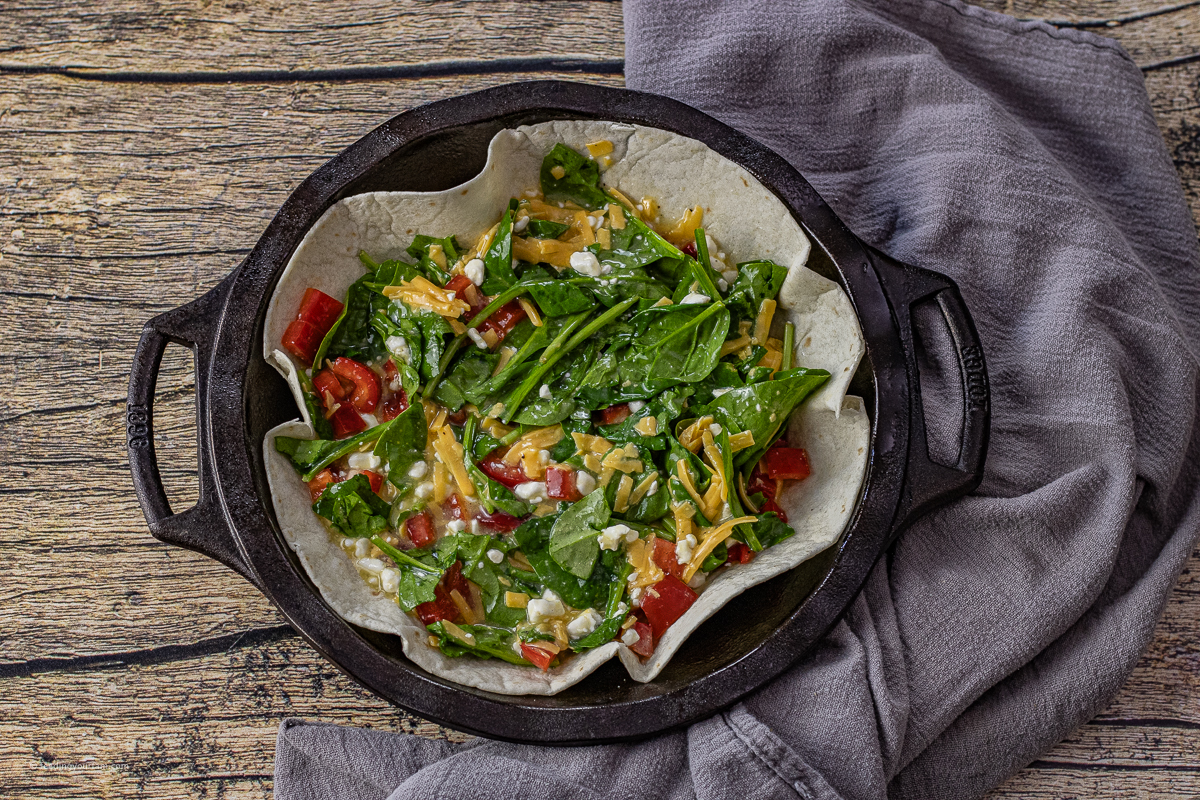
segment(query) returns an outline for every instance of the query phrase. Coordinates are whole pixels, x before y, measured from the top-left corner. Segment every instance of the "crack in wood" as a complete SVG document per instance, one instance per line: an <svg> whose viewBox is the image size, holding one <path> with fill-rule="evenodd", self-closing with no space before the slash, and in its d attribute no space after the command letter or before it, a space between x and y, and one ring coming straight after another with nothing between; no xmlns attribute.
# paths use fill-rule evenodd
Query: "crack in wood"
<svg viewBox="0 0 1200 800"><path fill-rule="evenodd" d="M1152 72L1182 66L1200 61L1200 53L1194 53L1188 55L1172 58L1139 67L1143 73Z"/></svg>
<svg viewBox="0 0 1200 800"><path fill-rule="evenodd" d="M1114 17L1077 20L1053 19L1044 21L1057 27L1072 28L1114 27L1124 24L1170 14L1200 5L1200 0L1187 0L1189 1L1145 11Z"/></svg>
<svg viewBox="0 0 1200 800"><path fill-rule="evenodd" d="M537 56L533 57L507 57L488 60L451 60L384 66L333 68L329 69L201 71L183 72L133 71L95 69L84 66L45 66L0 64L0 74L21 75L52 75L83 80L124 83L281 83L362 81L521 73L559 73L570 72L607 75L624 74L624 59L592 59Z"/></svg>
<svg viewBox="0 0 1200 800"><path fill-rule="evenodd" d="M257 647L299 637L288 624L270 627L250 629L242 632L215 637L183 645L168 645L141 650L73 657L49 657L0 664L0 680L53 672L90 672L99 670L154 665L198 658L235 649Z"/></svg>

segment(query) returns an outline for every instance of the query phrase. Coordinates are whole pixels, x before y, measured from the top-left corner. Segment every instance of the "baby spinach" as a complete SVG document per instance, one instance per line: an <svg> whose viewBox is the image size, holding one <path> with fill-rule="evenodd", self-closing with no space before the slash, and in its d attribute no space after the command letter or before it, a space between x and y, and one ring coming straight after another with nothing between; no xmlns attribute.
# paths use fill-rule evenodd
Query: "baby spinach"
<svg viewBox="0 0 1200 800"><path fill-rule="evenodd" d="M516 206L516 200L510 202L489 247L482 257L486 269L484 282L479 289L488 296L498 294L518 283L512 262L512 234L513 216Z"/></svg>
<svg viewBox="0 0 1200 800"><path fill-rule="evenodd" d="M368 537L387 528L390 506L371 490L369 480L363 475L359 474L345 481L330 484L313 505L313 510L320 516L328 520L333 527L347 536L359 538Z"/></svg>
<svg viewBox="0 0 1200 800"><path fill-rule="evenodd" d="M563 316L593 309L596 305L596 301L591 294L573 283L562 280L549 278L542 280L529 280L529 293L545 316L552 317Z"/></svg>
<svg viewBox="0 0 1200 800"><path fill-rule="evenodd" d="M342 312L322 341L314 358L314 369L319 369L327 358L342 356L365 362L374 360L381 356L384 350L382 341L371 325L371 318L375 309L375 298L382 297L367 286L375 277L374 273L368 273L354 282L348 290Z"/></svg>
<svg viewBox="0 0 1200 800"><path fill-rule="evenodd" d="M583 499L575 503L556 519L550 533L549 551L553 561L577 578L587 579L592 573L599 553L598 535L608 524L610 510L603 492L592 492Z"/></svg>
<svg viewBox="0 0 1200 800"><path fill-rule="evenodd" d="M590 580L577 577L560 566L551 556L549 550L551 531L558 518L554 515L531 519L516 530L513 535L520 549L534 569L538 578L545 587L554 591L569 605L576 608L595 607L601 594L607 588L607 583L596 578L606 577L605 571L597 569ZM602 565L611 551L605 551L600 560ZM619 565L613 560L614 569Z"/></svg>
<svg viewBox="0 0 1200 800"><path fill-rule="evenodd" d="M455 627L471 637L470 643L449 632L443 622L439 621L427 626L427 631L436 638L440 650L447 656L454 657L470 655L483 659L497 658L510 663L527 666L529 662L514 651L512 645L514 637L510 630L486 625L475 625L463 624Z"/></svg>
<svg viewBox="0 0 1200 800"><path fill-rule="evenodd" d="M557 239L569 230L570 226L567 224L544 220L530 219L527 226L528 235L540 239Z"/></svg>
<svg viewBox="0 0 1200 800"><path fill-rule="evenodd" d="M723 413L735 430L752 432L755 444L735 454L734 465L738 468L755 464L774 440L795 409L805 398L828 380L831 374L823 370L795 369L786 377L731 390L719 396L706 406L691 410L699 416L708 413Z"/></svg>
<svg viewBox="0 0 1200 800"><path fill-rule="evenodd" d="M572 202L584 208L595 209L604 207L609 201L608 195L599 188L600 172L598 164L563 144L558 142L544 158L540 170L540 180L542 192L546 200L552 202ZM561 177L555 177L555 168L561 168Z"/></svg>
<svg viewBox="0 0 1200 800"><path fill-rule="evenodd" d="M407 253L412 257L418 260L417 268L428 278L439 285L444 285L450 278L449 268L457 262L460 256L460 247L453 235L443 238L439 238L418 234L407 249ZM445 269L430 257L430 247L435 245L441 246L444 256Z"/></svg>
<svg viewBox="0 0 1200 800"><path fill-rule="evenodd" d="M651 450L662 450L667 448L666 434L672 421L682 414L688 396L692 393L689 387L665 391L632 413L622 422L612 425L597 427L597 434L615 444L634 443L640 448ZM637 429L638 425L644 424L644 420L651 417L655 418L657 434L647 437Z"/></svg>
<svg viewBox="0 0 1200 800"><path fill-rule="evenodd" d="M628 575L632 572L632 566L628 561L624 561L608 587L608 596L605 608L605 618L592 633L570 644L571 649L578 653L605 644L616 636L628 613L628 607L621 603L625 593Z"/></svg>
<svg viewBox="0 0 1200 800"><path fill-rule="evenodd" d="M484 403L488 395L484 393L484 387L499 359L499 355L473 347L467 353L457 360L438 386L432 396L433 399L455 411L468 402L475 403L481 407L486 407Z"/></svg>
<svg viewBox="0 0 1200 800"><path fill-rule="evenodd" d="M296 468L302 472L302 479L307 482L312 480L320 471L337 459L357 450L362 444L373 441L381 437L392 423L388 422L368 429L352 437L341 440L307 440L281 436L276 436L275 443L276 450L289 456Z"/></svg>
<svg viewBox="0 0 1200 800"><path fill-rule="evenodd" d="M428 433L428 427L422 402L413 402L408 408L387 424L387 428L376 442L373 453L388 464L388 481L404 492L416 481L408 476L409 469L416 463L423 460Z"/></svg>
<svg viewBox="0 0 1200 800"><path fill-rule="evenodd" d="M639 312L629 321L634 330L634 344L620 366L620 376L634 384L666 386L702 380L714 369L720 358L720 351L728 332L730 315L720 302L705 304L660 306Z"/></svg>
<svg viewBox="0 0 1200 800"><path fill-rule="evenodd" d="M786 268L766 260L741 263L737 265L738 276L730 286L725 302L738 319L754 320L764 299L775 299L788 273Z"/></svg>
<svg viewBox="0 0 1200 800"><path fill-rule="evenodd" d="M325 416L325 409L323 399L318 396L310 378L304 369L297 369L296 375L301 386L306 410L311 421L318 439L331 439L333 435L332 425Z"/></svg>
<svg viewBox="0 0 1200 800"><path fill-rule="evenodd" d="M795 531L789 524L784 522L773 512L768 512L760 515L757 522L753 524L754 534L764 549L777 544L794 535Z"/></svg>

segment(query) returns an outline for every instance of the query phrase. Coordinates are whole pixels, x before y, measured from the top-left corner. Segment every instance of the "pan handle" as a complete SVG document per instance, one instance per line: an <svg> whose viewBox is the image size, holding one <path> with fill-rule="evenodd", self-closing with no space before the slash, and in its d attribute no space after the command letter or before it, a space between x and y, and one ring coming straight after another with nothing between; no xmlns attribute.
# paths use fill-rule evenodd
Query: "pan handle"
<svg viewBox="0 0 1200 800"><path fill-rule="evenodd" d="M978 333L957 285L945 275L899 262L871 248L871 258L891 304L903 345L910 389L910 442L901 502L892 531L893 539L917 518L945 502L973 491L982 480L990 427L990 392L984 356ZM961 424L951 440L931 438L929 424L934 403L950 400L959 405ZM938 353L947 350L953 357L939 360ZM941 339L943 347L936 347L934 339Z"/></svg>
<svg viewBox="0 0 1200 800"><path fill-rule="evenodd" d="M133 361L126 413L128 454L135 490L152 535L164 542L197 551L226 565L257 585L259 580L239 550L222 510L209 460L209 440L206 393L215 333L218 329L231 280L227 279L195 301L153 318L145 324ZM153 436L153 401L161 361L168 342L192 349L194 358L198 448L199 500L190 508L176 513L171 510L158 469Z"/></svg>

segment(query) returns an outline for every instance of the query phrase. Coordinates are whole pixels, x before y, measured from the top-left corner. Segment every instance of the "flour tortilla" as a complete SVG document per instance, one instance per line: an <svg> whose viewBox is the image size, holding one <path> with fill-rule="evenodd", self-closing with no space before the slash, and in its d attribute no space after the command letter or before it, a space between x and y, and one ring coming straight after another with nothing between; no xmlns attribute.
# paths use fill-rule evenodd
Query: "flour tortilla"
<svg viewBox="0 0 1200 800"><path fill-rule="evenodd" d="M811 244L783 203L743 169L697 141L657 129L602 121L556 121L499 132L490 143L487 162L479 175L460 186L441 192L376 192L346 198L329 209L305 237L285 269L267 311L263 345L265 358L279 370L291 386L303 419L270 430L263 444L274 507L282 532L325 601L343 618L364 628L399 635L406 656L425 670L450 681L495 693L552 695L576 683L616 654L636 681L652 681L695 628L740 592L797 566L837 541L854 510L865 475L871 426L860 398L846 396L846 388L864 352L861 330L848 298L839 286L805 267ZM417 233L472 242L490 228L510 198L537 187L543 155L558 141L585 153L585 144L599 140L613 141L612 163L602 180L636 201L648 196L658 200L663 220L674 220L695 204L703 205L705 230L718 241L729 265L761 257L789 267L780 295L775 324L781 330L785 316L796 328L795 366L826 369L833 377L792 416L787 435L789 443L807 449L814 474L790 486L779 500L797 534L761 553L748 564L722 569L703 589L697 602L665 633L646 664L617 641L573 657L550 671L469 657L450 658L426 644L425 627L363 581L350 558L311 509L309 494L287 457L274 449L276 435L314 439L293 360L276 346L308 286L339 298L364 271L356 255L364 249L378 261L402 256Z"/></svg>

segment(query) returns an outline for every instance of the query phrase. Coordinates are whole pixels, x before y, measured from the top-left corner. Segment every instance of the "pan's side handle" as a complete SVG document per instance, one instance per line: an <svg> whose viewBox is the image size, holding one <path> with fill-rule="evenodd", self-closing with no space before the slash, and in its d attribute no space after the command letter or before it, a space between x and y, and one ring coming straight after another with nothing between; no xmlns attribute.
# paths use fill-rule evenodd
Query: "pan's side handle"
<svg viewBox="0 0 1200 800"><path fill-rule="evenodd" d="M990 427L990 391L982 347L976 328L957 285L948 276L904 264L872 249L870 255L890 302L903 343L912 401L910 408L910 441L902 500L891 535L896 536L913 521L935 507L975 489L982 480ZM957 407L951 411L962 416L951 437L930 437L930 422L941 414L944 430L947 400L952 400ZM938 348L934 341L939 338L944 346Z"/></svg>
<svg viewBox="0 0 1200 800"><path fill-rule="evenodd" d="M215 337L231 280L227 280L197 300L151 319L145 325L133 360L126 413L128 454L135 490L151 533L161 541L197 551L227 565L257 585L258 579L239 550L221 508L211 466L207 416L205 408L207 383ZM193 507L174 513L168 502L157 463L153 432L153 400L162 358L168 342L192 349L194 361L198 448L199 499Z"/></svg>

